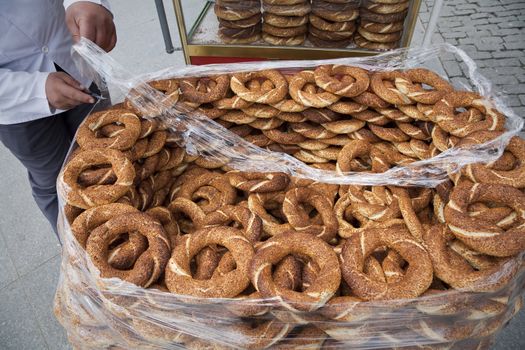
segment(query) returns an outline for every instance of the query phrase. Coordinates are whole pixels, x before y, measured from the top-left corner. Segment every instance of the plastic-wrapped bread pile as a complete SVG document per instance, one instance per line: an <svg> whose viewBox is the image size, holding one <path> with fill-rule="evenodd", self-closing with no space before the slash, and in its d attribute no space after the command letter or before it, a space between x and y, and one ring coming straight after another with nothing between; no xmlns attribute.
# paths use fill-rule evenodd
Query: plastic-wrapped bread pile
<svg viewBox="0 0 525 350"><path fill-rule="evenodd" d="M306 37L315 47L340 48L347 47L354 42L359 47L374 50L390 50L399 46L399 42L403 34L404 24L410 4L410 0L368 0L364 1L346 0L262 0L262 7L263 12L262 37L263 41L269 44L279 46L295 46L304 44ZM219 21L219 35L224 42L234 44L244 44L256 42L261 38L261 1L216 0L215 11Z"/></svg>
<svg viewBox="0 0 525 350"><path fill-rule="evenodd" d="M399 47L399 42L403 34L404 22L407 15L410 2L409 0L366 0L362 2L360 9L360 23L357 34L355 36L355 43L360 47L377 50L389 50Z"/></svg>
<svg viewBox="0 0 525 350"><path fill-rule="evenodd" d="M235 0L216 0L215 9L219 23L219 35L222 41L229 44L245 44L254 42L260 40L261 36L262 21L261 6L260 0L245 0L241 1Z"/></svg>
<svg viewBox="0 0 525 350"><path fill-rule="evenodd" d="M272 45L285 46L294 46L301 45L305 42L308 29L308 15L311 10L310 2L306 0L291 0L287 1L279 0L263 0L263 21L264 19L262 37L265 42Z"/></svg>
<svg viewBox="0 0 525 350"><path fill-rule="evenodd" d="M312 12L309 17L310 24L309 27L309 40L315 47L329 47L342 48L346 47L352 43L354 34L356 30L356 23L359 16L359 1L351 0L334 0L330 1L320 0L312 0Z"/></svg>
<svg viewBox="0 0 525 350"><path fill-rule="evenodd" d="M104 279L114 277L145 288L142 298L127 296L129 289L101 295L98 307L91 305L88 325L78 309L79 300L66 287L59 290L58 318L74 324L70 338L98 347L115 345L117 334L132 348L183 345L188 348L290 349L305 346L316 348L388 348L409 344L463 349L488 347L497 331L520 309L524 287L525 215L525 141L514 136L501 157L490 164L470 164L435 189L388 186L331 185L291 177L283 173L243 173L202 157L190 155L177 146L178 137L156 120L145 120L128 102L89 116L79 129L76 140L79 146L71 155L61 176L65 185L66 213L74 237ZM287 75L275 70L151 82L152 86L166 93L172 102L202 113L259 146L291 154L317 168L341 171L383 172L389 168L432 157L450 148L484 143L504 133L505 117L477 93L456 90L434 72L424 69L370 72L356 67L327 65Z"/></svg>

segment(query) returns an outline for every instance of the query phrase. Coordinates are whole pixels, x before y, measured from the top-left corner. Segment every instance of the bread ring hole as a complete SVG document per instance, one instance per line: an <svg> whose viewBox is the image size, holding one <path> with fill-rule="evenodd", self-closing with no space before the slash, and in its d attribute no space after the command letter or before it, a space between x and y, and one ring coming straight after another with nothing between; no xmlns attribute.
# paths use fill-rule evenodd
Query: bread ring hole
<svg viewBox="0 0 525 350"><path fill-rule="evenodd" d="M118 180L114 173L110 164L104 164L102 165L94 165L87 168L82 171L79 175L78 180L78 184L83 188L89 187L95 185L113 185Z"/></svg>
<svg viewBox="0 0 525 350"><path fill-rule="evenodd" d="M278 208L274 209L268 210L268 212L276 221L276 223L281 224L283 224L287 222L287 220L281 208Z"/></svg>
<svg viewBox="0 0 525 350"><path fill-rule="evenodd" d="M136 236L134 240L131 240L130 234L126 232L120 234L111 241L109 243L107 248L108 254L108 263L113 267L120 270L132 270L138 257L149 248L149 241L143 236ZM133 234L137 235L139 233L135 232ZM123 251L127 249L127 252Z"/></svg>
<svg viewBox="0 0 525 350"><path fill-rule="evenodd" d="M267 212L275 221L276 224L285 224L287 221L286 217L283 212L282 209L282 205L283 204L278 201L274 200L268 200L263 203L263 207Z"/></svg>
<svg viewBox="0 0 525 350"><path fill-rule="evenodd" d="M209 269L209 273L205 273L206 277L198 279L204 280L208 280L213 278L213 273L219 266L219 262L224 255L229 250L225 247L220 245L209 245L201 248L192 258L190 262L190 270L193 278L195 278L198 269ZM205 251L206 249L208 254L204 259L199 262L205 265L203 266L198 266L199 263L197 258L201 252ZM231 261L232 265L232 271L237 268L237 263L233 260ZM230 271L221 271L225 273Z"/></svg>
<svg viewBox="0 0 525 350"><path fill-rule="evenodd" d="M200 206L212 204L214 201L218 200L218 197L222 195L221 194L219 190L212 186L202 186L193 193L191 199L193 202Z"/></svg>

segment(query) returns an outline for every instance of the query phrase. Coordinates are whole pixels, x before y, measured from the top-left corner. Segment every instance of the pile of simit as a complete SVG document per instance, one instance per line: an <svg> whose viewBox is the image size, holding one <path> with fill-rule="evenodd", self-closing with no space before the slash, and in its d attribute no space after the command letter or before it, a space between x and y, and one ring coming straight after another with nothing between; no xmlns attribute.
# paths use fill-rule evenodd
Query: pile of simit
<svg viewBox="0 0 525 350"><path fill-rule="evenodd" d="M365 344L376 337L378 325L369 329L363 320L374 319L373 311L366 306L368 301L400 301L391 311L402 309L409 316L403 327L429 342L453 342L471 338L482 339L496 333L520 306L509 293L522 287L511 287L522 266L517 256L525 250L525 141L514 136L500 159L492 163L469 165L435 189L388 186L339 186L294 178L282 173L243 173L216 162L188 154L177 146L178 137L156 120L145 120L128 102L89 116L80 128L76 139L78 146L63 169L62 179L67 188L65 212L74 236L104 277L116 277L141 287L201 298L234 298L224 311L232 321L223 330L242 333L243 348L264 348L293 341L301 331L326 344L359 340ZM458 91L433 72L421 68L402 71L367 71L357 67L327 65L290 74L272 70L150 82L152 86L166 94L172 103L208 116L258 146L290 154L318 169L382 173L394 166L432 157L450 148L484 143L503 134L505 119L489 102L473 92ZM361 321L359 329L340 326L339 322ZM261 299L268 302L245 305L246 301ZM183 343L196 341L189 336L178 339ZM452 289L467 292L449 296ZM491 298L480 298L486 292ZM423 297L434 297L434 303Z"/></svg>

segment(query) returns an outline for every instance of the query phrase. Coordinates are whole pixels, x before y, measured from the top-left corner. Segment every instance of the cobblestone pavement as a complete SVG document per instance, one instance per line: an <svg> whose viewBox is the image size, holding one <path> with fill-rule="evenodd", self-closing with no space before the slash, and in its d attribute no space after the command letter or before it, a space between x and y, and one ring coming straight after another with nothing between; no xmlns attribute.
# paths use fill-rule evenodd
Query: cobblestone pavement
<svg viewBox="0 0 525 350"><path fill-rule="evenodd" d="M525 0L450 0L445 2L433 41L437 42L444 41L460 47L468 53L475 61L480 69L481 73L491 80L495 86L495 91L505 94L505 101L520 117L525 117ZM467 68L452 57L443 57L442 62L447 74L453 82L462 82ZM434 0L424 0L421 18L424 24L428 23L430 10Z"/></svg>

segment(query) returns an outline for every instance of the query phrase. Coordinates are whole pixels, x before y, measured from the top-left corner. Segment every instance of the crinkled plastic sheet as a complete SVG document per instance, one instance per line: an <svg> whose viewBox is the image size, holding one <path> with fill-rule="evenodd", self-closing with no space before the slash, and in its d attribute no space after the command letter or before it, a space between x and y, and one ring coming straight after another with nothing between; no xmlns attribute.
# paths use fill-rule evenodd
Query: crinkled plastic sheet
<svg viewBox="0 0 525 350"><path fill-rule="evenodd" d="M508 139L522 128L522 122L494 93L489 82L477 73L475 65L461 50L449 45L439 45L426 50L400 50L374 57L323 61L276 62L180 68L134 78L115 62L91 43L83 40L74 49L84 58L84 72L91 72L99 83L111 83L125 95L132 89L136 97L132 100L136 107L145 111L157 110L159 115L180 134L183 145L190 151L208 156L213 160L228 159L232 167L245 171L280 171L295 176L329 183L369 185L391 184L396 185L433 186L444 180L448 171L469 163L494 160L500 155ZM359 65L368 69L389 69L414 67L445 53L455 53L468 65L471 82L481 94L493 99L498 109L506 114L508 131L499 139L473 149L451 150L432 159L393 169L383 174L337 173L313 169L287 155L263 150L250 144L203 116L163 105L163 96L144 82L159 78L208 75L270 68L283 69L305 68L328 63ZM60 195L59 229L64 243L61 271L55 303L55 313L67 332L72 346L83 349L120 348L147 349L216 349L229 348L242 349L262 347L258 340L281 349L318 348L337 349L359 349L416 348L433 345L437 348L467 349L488 348L496 335L521 307L525 283L525 266L523 253L507 263L492 277L496 280L511 270L515 276L500 290L482 293L453 291L415 299L380 302L362 302L333 319L327 318L319 311L298 313L290 311L276 299L255 300L201 299L141 288L116 278L103 279L83 248L75 240L64 214L64 198ZM281 330L276 336L268 339L250 336L251 322L269 321ZM254 306L269 307L268 313L248 318L236 317L231 308ZM447 308L451 302L455 305L454 312ZM324 332L312 331L312 325ZM278 338L289 331L286 339Z"/></svg>
<svg viewBox="0 0 525 350"><path fill-rule="evenodd" d="M475 63L463 50L449 44L436 45L426 49L401 49L371 57L357 58L347 58L331 60L258 62L223 65L194 66L167 69L155 73L134 77L102 50L84 38L73 48L80 57L78 61L83 73L90 76L100 84L110 83L118 92L128 96L129 101L146 116L160 118L174 131L180 135L182 145L190 154L199 154L212 161L226 164L235 169L248 172L282 172L295 177L309 179L324 183L366 185L388 185L434 187L446 179L449 174L468 164L479 162L490 162L500 157L508 141L523 128L523 120L504 104L501 97L497 95L488 79L479 74ZM230 132L214 121L195 111L186 110L180 105L172 106L167 103L163 94L149 86L146 82L157 79L207 76L246 71L254 71L266 69L277 69L283 71L294 71L315 67L322 64L338 64L358 66L370 70L384 70L405 69L422 66L430 61L451 53L468 67L468 79L475 91L493 102L496 108L507 117L506 132L496 139L484 144L460 149L452 148L433 158L419 161L403 166L398 166L379 174L356 172L341 173L313 168L287 154L261 149Z"/></svg>

